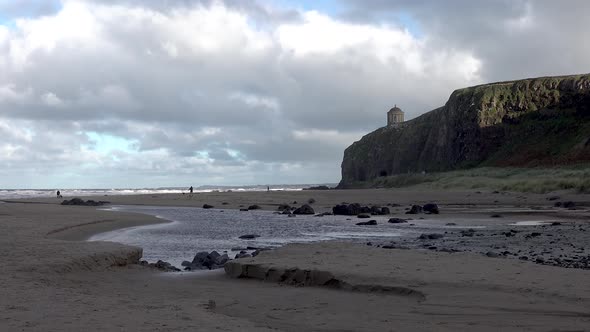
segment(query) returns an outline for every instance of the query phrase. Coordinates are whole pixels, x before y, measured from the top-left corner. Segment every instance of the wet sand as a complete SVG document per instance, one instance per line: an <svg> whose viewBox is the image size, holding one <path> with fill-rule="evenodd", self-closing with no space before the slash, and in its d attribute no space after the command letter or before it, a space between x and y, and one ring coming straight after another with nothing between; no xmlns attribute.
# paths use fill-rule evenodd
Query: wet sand
<svg viewBox="0 0 590 332"><path fill-rule="evenodd" d="M539 265L528 261L491 258L472 253L448 253L425 250L399 250L331 242L287 247L235 262L285 270L316 271L329 273L343 284L371 286L354 288L329 286L292 279L259 281L266 278L266 272L235 279L221 271L201 273L164 273L136 265L142 250L114 243L80 241L98 232L163 221L149 216L100 210L90 207L61 206L55 197L28 203L0 203L0 248L5 253L3 272L0 276L0 331L122 330L137 331L250 330L254 331L275 330L295 331L308 330L386 330L445 331L468 330L488 331L507 330L521 331L590 330L590 271ZM441 208L440 222L446 222L456 216L489 216L491 210L505 209L503 223L508 219L518 221L533 214L547 216L578 225L587 225L589 195L558 193L561 201L570 200L578 203L578 210L556 209L546 195L525 195L517 193L395 191L397 190L371 190L196 194L94 197L117 204L185 206L201 206L205 203L220 207L235 208L256 204L273 211L282 203L303 203L314 197L316 212L323 212L340 202L384 205L399 204L393 214L403 214L406 204L436 202Z"/></svg>

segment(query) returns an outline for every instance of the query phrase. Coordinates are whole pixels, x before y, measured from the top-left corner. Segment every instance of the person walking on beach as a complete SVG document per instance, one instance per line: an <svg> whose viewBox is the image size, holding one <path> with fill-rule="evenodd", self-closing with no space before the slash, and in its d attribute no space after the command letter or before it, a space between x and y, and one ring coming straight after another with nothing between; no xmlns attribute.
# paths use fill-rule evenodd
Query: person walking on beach
<svg viewBox="0 0 590 332"><path fill-rule="evenodd" d="M193 189L192 185L189 189L189 192L192 196L193 192Z"/></svg>
<svg viewBox="0 0 590 332"><path fill-rule="evenodd" d="M60 192L60 190L57 190L56 196L58 197L56 198L62 198L62 196Z"/></svg>

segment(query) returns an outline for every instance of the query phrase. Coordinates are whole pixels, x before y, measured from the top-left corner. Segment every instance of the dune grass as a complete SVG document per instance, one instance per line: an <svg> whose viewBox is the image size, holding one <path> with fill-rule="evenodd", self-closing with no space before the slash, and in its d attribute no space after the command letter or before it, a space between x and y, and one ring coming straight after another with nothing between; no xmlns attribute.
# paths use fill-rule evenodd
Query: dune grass
<svg viewBox="0 0 590 332"><path fill-rule="evenodd" d="M363 187L405 187L416 186L443 189L484 189L537 193L545 193L558 190L570 190L580 193L590 193L590 165L581 165L573 167L543 168L505 168L487 167L447 172L423 174L403 174L378 178Z"/></svg>

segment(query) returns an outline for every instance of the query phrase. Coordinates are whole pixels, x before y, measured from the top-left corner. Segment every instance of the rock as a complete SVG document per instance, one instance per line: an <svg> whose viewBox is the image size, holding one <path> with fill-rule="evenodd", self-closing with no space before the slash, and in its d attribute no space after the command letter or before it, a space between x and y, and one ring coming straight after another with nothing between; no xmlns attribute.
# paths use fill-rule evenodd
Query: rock
<svg viewBox="0 0 590 332"><path fill-rule="evenodd" d="M74 198L70 200L66 200L62 201L61 205L65 205L84 206L100 206L108 204L110 204L110 202L106 201L99 201L89 200L85 201L79 198Z"/></svg>
<svg viewBox="0 0 590 332"><path fill-rule="evenodd" d="M184 260L181 264L181 266L190 266L191 264L191 262L185 260L185 262Z"/></svg>
<svg viewBox="0 0 590 332"><path fill-rule="evenodd" d="M306 188L303 188L303 190L327 190L331 189L331 188L325 185L321 185L319 186L314 186Z"/></svg>
<svg viewBox="0 0 590 332"><path fill-rule="evenodd" d="M501 256L497 253L490 251L489 250L486 254L487 257L498 257Z"/></svg>
<svg viewBox="0 0 590 332"><path fill-rule="evenodd" d="M388 223L398 224L401 223L407 223L407 220L406 220L399 218L390 218L388 221Z"/></svg>
<svg viewBox="0 0 590 332"><path fill-rule="evenodd" d="M247 212L245 211L250 211L246 208L241 208L240 211Z"/></svg>
<svg viewBox="0 0 590 332"><path fill-rule="evenodd" d="M560 199L560 197L558 196L551 196L546 198L548 199L546 200L552 201Z"/></svg>
<svg viewBox="0 0 590 332"><path fill-rule="evenodd" d="M361 212L361 208L360 204L356 203L352 203L354 204L344 204L336 205L332 210L334 215L357 215Z"/></svg>
<svg viewBox="0 0 590 332"><path fill-rule="evenodd" d="M181 270L175 267L171 264L167 262L160 260L159 260L155 263L153 263L149 264L149 266L157 269L162 271L169 272L180 272Z"/></svg>
<svg viewBox="0 0 590 332"><path fill-rule="evenodd" d="M368 218L372 217L368 214L363 213L361 214L360 214L356 217L359 218Z"/></svg>
<svg viewBox="0 0 590 332"><path fill-rule="evenodd" d="M290 215L291 213L291 209L286 209L284 210L283 210L281 214L283 214Z"/></svg>
<svg viewBox="0 0 590 332"><path fill-rule="evenodd" d="M447 223L446 222L446 226L455 226L458 224L451 222Z"/></svg>
<svg viewBox="0 0 590 332"><path fill-rule="evenodd" d="M368 220L370 221L356 223L356 225L377 225L377 224L376 220Z"/></svg>
<svg viewBox="0 0 590 332"><path fill-rule="evenodd" d="M313 204L317 201L313 198L309 198L311 199L308 199L308 204Z"/></svg>
<svg viewBox="0 0 590 332"><path fill-rule="evenodd" d="M499 214L494 214L489 217L493 218L501 218L503 217Z"/></svg>
<svg viewBox="0 0 590 332"><path fill-rule="evenodd" d="M390 214L390 212L389 208L385 207L373 206L370 209L370 214L373 215L385 215Z"/></svg>
<svg viewBox="0 0 590 332"><path fill-rule="evenodd" d="M277 211L278 209L278 211L291 210L291 206L287 204L279 204Z"/></svg>
<svg viewBox="0 0 590 332"><path fill-rule="evenodd" d="M296 215L294 214L289 214L288 217L296 217Z"/></svg>
<svg viewBox="0 0 590 332"><path fill-rule="evenodd" d="M370 214L371 213L371 209L367 206L361 206L360 209L360 213Z"/></svg>
<svg viewBox="0 0 590 332"><path fill-rule="evenodd" d="M475 230L473 229L469 229L467 230L463 230L460 232L463 237L473 237L475 233Z"/></svg>
<svg viewBox="0 0 590 332"><path fill-rule="evenodd" d="M575 207L575 203L571 201L567 201L563 202L557 202L553 205L556 207L569 208L567 209L573 208Z"/></svg>
<svg viewBox="0 0 590 332"><path fill-rule="evenodd" d="M410 210L405 213L408 214L418 214L423 212L423 210L422 206L418 205L413 205Z"/></svg>
<svg viewBox="0 0 590 332"><path fill-rule="evenodd" d="M542 234L538 232L532 232L532 233L525 236L525 238L529 239L530 238L541 236Z"/></svg>
<svg viewBox="0 0 590 332"><path fill-rule="evenodd" d="M380 215L381 213L381 208L376 206L372 206L370 209L371 216L372 215Z"/></svg>
<svg viewBox="0 0 590 332"><path fill-rule="evenodd" d="M428 234L422 234L417 238L421 240L432 239L439 239L444 237L444 235L443 234L435 233L432 233Z"/></svg>
<svg viewBox="0 0 590 332"><path fill-rule="evenodd" d="M187 266L187 270L217 269L222 268L224 264L230 260L229 256L226 254L221 255L217 251L213 251L210 253L206 252L200 252L196 254L192 261L189 265L185 265L185 262L183 262L183 266Z"/></svg>
<svg viewBox="0 0 590 332"><path fill-rule="evenodd" d="M247 234L245 235L239 236L240 239L244 239L249 240L254 239L260 237L260 235L254 234Z"/></svg>
<svg viewBox="0 0 590 332"><path fill-rule="evenodd" d="M559 226L563 224L560 222L553 222L552 221L551 226Z"/></svg>
<svg viewBox="0 0 590 332"><path fill-rule="evenodd" d="M248 208L248 210L254 210L261 209L261 207L260 206L255 204L256 205L250 205Z"/></svg>
<svg viewBox="0 0 590 332"><path fill-rule="evenodd" d="M296 214L307 215L311 215L315 214L315 212L312 207L307 204L304 204L299 208L293 211L293 214L298 215Z"/></svg>
<svg viewBox="0 0 590 332"><path fill-rule="evenodd" d="M235 259L246 258L252 257L252 255L247 253L240 253L235 256Z"/></svg>
<svg viewBox="0 0 590 332"><path fill-rule="evenodd" d="M202 208L205 209L210 209L215 207L213 206L208 204L204 204Z"/></svg>
<svg viewBox="0 0 590 332"><path fill-rule="evenodd" d="M428 203L423 206L423 211L427 213L435 214L439 214L439 208L437 205L437 204L432 203Z"/></svg>

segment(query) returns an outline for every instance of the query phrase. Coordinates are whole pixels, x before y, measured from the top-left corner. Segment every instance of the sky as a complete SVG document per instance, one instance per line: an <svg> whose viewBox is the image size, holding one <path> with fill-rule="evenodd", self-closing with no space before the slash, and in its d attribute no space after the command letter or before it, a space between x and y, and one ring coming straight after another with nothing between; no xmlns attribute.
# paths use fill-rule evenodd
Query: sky
<svg viewBox="0 0 590 332"><path fill-rule="evenodd" d="M0 188L123 188L216 185L334 183L340 180L340 166L345 148L364 135L386 124L386 113L395 103L404 110L406 121L445 104L452 90L483 83L541 76L590 73L590 24L590 1L500 0L481 1L461 0L304 0L0 0Z"/></svg>

